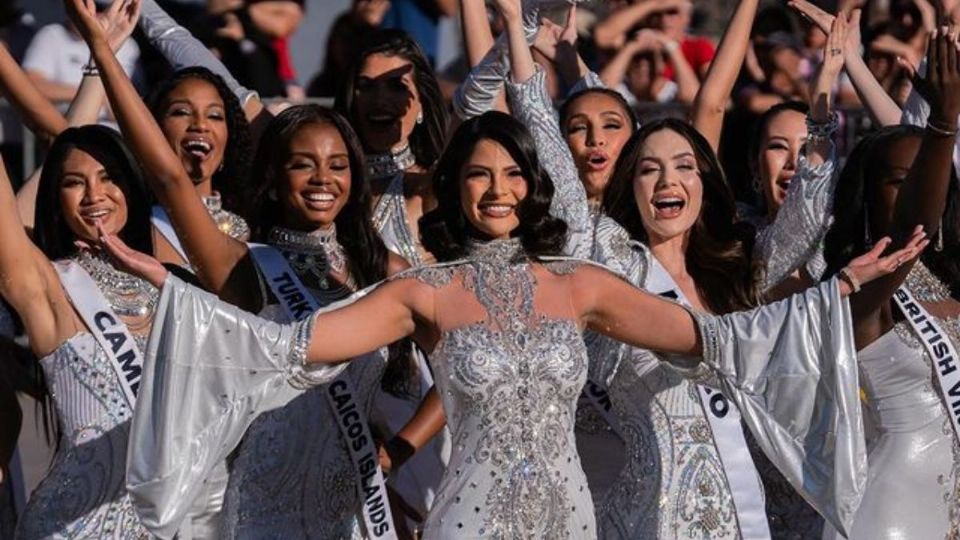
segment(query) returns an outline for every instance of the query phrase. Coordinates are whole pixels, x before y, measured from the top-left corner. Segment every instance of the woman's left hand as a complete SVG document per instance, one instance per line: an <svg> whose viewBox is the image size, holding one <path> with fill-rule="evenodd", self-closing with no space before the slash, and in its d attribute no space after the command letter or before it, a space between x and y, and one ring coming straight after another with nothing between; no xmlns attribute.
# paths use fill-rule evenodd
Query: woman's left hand
<svg viewBox="0 0 960 540"><path fill-rule="evenodd" d="M904 247L885 256L880 256L887 249L892 241L889 237L884 237L868 252L850 261L847 268L860 284L864 285L876 279L892 273L905 263L917 257L929 243L923 228L918 226L914 231L909 241Z"/></svg>
<svg viewBox="0 0 960 540"><path fill-rule="evenodd" d="M169 273L165 267L155 258L147 254L135 250L126 245L118 236L106 233L98 223L98 231L100 235L100 245L117 261L124 271L141 278L158 288L162 287Z"/></svg>

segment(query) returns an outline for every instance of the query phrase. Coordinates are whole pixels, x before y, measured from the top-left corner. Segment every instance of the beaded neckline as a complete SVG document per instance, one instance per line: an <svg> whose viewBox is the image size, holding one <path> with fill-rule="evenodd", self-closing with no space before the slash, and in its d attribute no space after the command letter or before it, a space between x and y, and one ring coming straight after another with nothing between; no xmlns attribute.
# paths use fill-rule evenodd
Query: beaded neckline
<svg viewBox="0 0 960 540"><path fill-rule="evenodd" d="M70 257L86 271L98 286L115 313L122 317L143 317L153 312L159 297L159 290L145 280L115 268L106 254L100 252L95 253L85 249Z"/></svg>
<svg viewBox="0 0 960 540"><path fill-rule="evenodd" d="M347 279L343 286L351 290L355 285L347 270L347 258L343 248L337 239L335 224L328 229L321 229L310 232L304 232L278 227L274 227L269 233L268 242L282 253L299 277L312 277L322 291L335 290L342 289L330 281L330 273L336 273Z"/></svg>
<svg viewBox="0 0 960 540"><path fill-rule="evenodd" d="M393 176L411 167L416 163L416 159L408 143L404 143L403 147L384 153L367 155L365 161L368 177L371 179L380 179Z"/></svg>
<svg viewBox="0 0 960 540"><path fill-rule="evenodd" d="M527 259L521 242L519 238L514 238L486 241L479 240L471 238L467 240L466 246L467 256L470 260L481 263L506 265L508 263Z"/></svg>
<svg viewBox="0 0 960 540"><path fill-rule="evenodd" d="M915 265L906 279L905 284L917 300L927 302L937 302L945 300L951 297L949 288L936 277L929 268L922 263L918 261Z"/></svg>

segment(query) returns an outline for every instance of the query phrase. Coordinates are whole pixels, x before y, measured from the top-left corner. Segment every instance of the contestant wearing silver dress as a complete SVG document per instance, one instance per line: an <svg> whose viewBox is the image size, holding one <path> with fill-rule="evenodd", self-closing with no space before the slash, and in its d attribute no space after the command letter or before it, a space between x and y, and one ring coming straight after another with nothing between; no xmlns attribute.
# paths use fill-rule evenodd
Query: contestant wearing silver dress
<svg viewBox="0 0 960 540"><path fill-rule="evenodd" d="M224 538L250 539L265 538L303 538L335 540L364 538L355 470L334 413L326 396L327 384L304 391L282 407L264 412L255 419L229 460L229 476L224 505ZM370 361L352 362L346 370L356 391L355 399L365 418L370 416L374 396L378 390L386 359L378 352L371 354ZM275 248L295 258L300 253L315 254L321 249L327 253L338 251L342 261L342 249L337 242L335 228L319 236L278 229L270 237L285 233L286 242ZM261 310L260 317L283 324L293 322L278 304L272 304ZM348 292L310 289L321 307ZM265 291L264 277L260 273L261 291Z"/></svg>
<svg viewBox="0 0 960 540"><path fill-rule="evenodd" d="M960 532L960 451L945 404L937 389L938 383L930 356L907 321L901 321L892 329L857 353L866 397L865 412L875 427L868 440L868 474L865 494L848 538L852 540L870 540L955 539ZM949 290L921 263L917 261L905 284L918 301L937 302L949 298ZM936 319L955 347L960 344L960 317ZM843 540L843 536L828 526L824 534L824 540Z"/></svg>
<svg viewBox="0 0 960 540"><path fill-rule="evenodd" d="M599 473L590 486L596 503L600 537L607 538L740 538L740 531L726 475L695 386L646 351L614 343L598 335L588 339L593 360L590 380L609 386L609 396L620 435L624 436L622 458L618 438L607 421L589 403L578 412L578 429L593 442L579 445L584 459L603 462L584 466ZM561 134L551 101L540 81L534 80L523 85L508 85L512 112L528 126L557 188L557 198L568 203L557 210L571 226L570 254L589 257L615 270L639 288L648 288L648 272L653 262L650 253L609 218L589 214L576 167ZM837 181L832 158L815 168L802 159L798 178L774 224L759 230L756 255L767 262L766 285L775 285L798 269L817 250L827 229L832 193ZM777 509L784 519L820 521L802 501ZM577 85L584 88L597 86L597 77L588 75ZM610 467L623 464L618 476Z"/></svg>
<svg viewBox="0 0 960 540"><path fill-rule="evenodd" d="M16 537L22 539L70 539L75 538L130 539L149 538L148 532L140 523L125 489L125 459L132 411L121 388L121 383L107 356L91 334L82 332L69 339L54 351L40 360L57 413L60 429L59 447L50 471L32 494L18 524Z"/></svg>
<svg viewBox="0 0 960 540"><path fill-rule="evenodd" d="M431 356L454 441L453 455L425 530L425 538L594 538L595 534L592 504L573 441L574 406L589 365L585 345L562 294L550 294L550 289L586 264L568 260L538 263L525 259L516 240L474 245L465 261L410 270L390 280L415 280L435 290L441 338ZM132 441L145 451L131 462L128 473L134 495L146 489L173 508L197 489L199 478L237 441L256 412L268 408L312 378L313 384L329 381L342 366L301 367L311 328L310 321L282 327L253 317L169 276L165 284L150 345L141 398L152 405L137 410ZM719 317L697 316L704 342L704 365L687 373L697 378L714 377L738 404L751 428L777 434L784 457L798 474L805 448L796 444L827 428L837 433L837 447L818 449L817 471L827 476L813 479L826 489L827 478L843 478L834 494L843 509L850 503L850 466L857 463L850 421L856 419L858 409L840 405L844 414L810 421L785 410L766 412L764 403L787 389L836 406L839 386L849 386L853 352L848 339L834 339L838 334L849 336L849 311L833 280L800 296L747 313ZM769 353L780 338L799 343L820 354L835 353L842 359L838 371L825 373L803 361ZM175 361L184 349L196 350L212 360L202 366ZM240 370L234 360L218 361L245 351ZM777 374L789 370L789 379Z"/></svg>

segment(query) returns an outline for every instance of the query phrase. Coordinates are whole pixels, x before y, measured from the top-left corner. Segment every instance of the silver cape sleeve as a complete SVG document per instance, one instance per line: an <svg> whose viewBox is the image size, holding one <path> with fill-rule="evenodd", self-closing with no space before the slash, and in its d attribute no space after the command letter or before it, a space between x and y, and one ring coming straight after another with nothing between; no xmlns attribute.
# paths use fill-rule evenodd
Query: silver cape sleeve
<svg viewBox="0 0 960 540"><path fill-rule="evenodd" d="M719 387L725 396L733 401L763 452L798 492L841 532L849 530L864 492L867 467L865 443L859 395L858 373L849 302L840 296L838 280L834 278L804 292L754 310L717 316L694 313L703 341L703 362L687 371L688 376Z"/></svg>
<svg viewBox="0 0 960 540"><path fill-rule="evenodd" d="M301 393L306 386L331 381L346 367L347 363L306 368L304 361L313 326L313 316L294 324L282 325L256 317L170 275L163 287L145 357L143 376L132 423L127 458L127 487L139 518L151 533L161 538L172 538L184 522L194 500L202 494L207 477L235 448L252 422L263 412L282 406Z"/></svg>
<svg viewBox="0 0 960 540"><path fill-rule="evenodd" d="M579 258L589 258L593 240L593 221L590 215L586 193L568 146L561 133L556 112L546 87L545 72L538 66L534 75L525 82L507 82L508 96L512 114L531 131L540 163L548 173L555 186L555 193L551 203L550 214L567 222L568 227L567 238L564 253L569 256Z"/></svg>
<svg viewBox="0 0 960 540"><path fill-rule="evenodd" d="M784 203L771 224L758 232L757 243L754 253L766 266L764 290L773 288L820 253L823 240L832 221L832 209L834 193L838 178L838 172L835 168L835 148L831 142L828 158L821 165L811 166L805 157L801 157L797 177L790 185Z"/></svg>

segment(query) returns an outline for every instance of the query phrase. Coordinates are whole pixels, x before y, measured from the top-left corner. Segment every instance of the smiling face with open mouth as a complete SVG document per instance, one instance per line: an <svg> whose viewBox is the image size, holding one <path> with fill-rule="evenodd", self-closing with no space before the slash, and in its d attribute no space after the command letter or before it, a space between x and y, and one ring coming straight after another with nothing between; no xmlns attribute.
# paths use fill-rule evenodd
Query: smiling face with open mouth
<svg viewBox="0 0 960 540"><path fill-rule="evenodd" d="M64 159L59 191L60 203L65 220L69 228L79 239L95 244L99 238L97 223L101 223L105 231L110 234L118 234L127 223L127 207L125 195L118 185L113 182L103 165L89 154L81 150L74 148L67 153Z"/></svg>
<svg viewBox="0 0 960 540"><path fill-rule="evenodd" d="M505 147L489 139L481 139L475 146L473 151L461 170L461 206L468 221L474 230L484 239L500 239L509 238L511 234L520 224L518 209L521 202L526 198L528 191L528 184L520 167Z"/></svg>
<svg viewBox="0 0 960 540"><path fill-rule="evenodd" d="M353 122L366 150L370 152L381 153L387 152L407 141L416 126L417 118L422 110L419 94L416 87L414 64L403 56L375 53L366 57L358 74L355 87Z"/></svg>
<svg viewBox="0 0 960 540"><path fill-rule="evenodd" d="M352 173L348 148L339 131L331 123L312 123L300 127L290 140L288 157L283 166L278 192L287 209L283 218L286 226L299 230L310 231L328 227L333 224L336 218L349 199L351 191Z"/></svg>
<svg viewBox="0 0 960 540"><path fill-rule="evenodd" d="M645 229L651 243L665 241L688 233L699 217L702 206L703 188L699 167L691 144L680 134L670 129L663 129L650 134L641 146L633 186L634 197Z"/></svg>
<svg viewBox="0 0 960 540"><path fill-rule="evenodd" d="M758 166L759 181L767 208L773 216L782 205L790 185L798 169L799 158L807 137L807 130L804 114L794 110L784 110L770 119L761 137L760 151Z"/></svg>
<svg viewBox="0 0 960 540"><path fill-rule="evenodd" d="M160 123L163 133L183 164L184 168L195 184L210 181L222 164L228 140L228 130L224 103L215 86L201 79L188 77L171 90L165 101Z"/></svg>
<svg viewBox="0 0 960 540"><path fill-rule="evenodd" d="M615 99L602 93L590 93L579 98L571 104L565 124L566 140L573 156L581 179L591 200L599 200L613 172L614 166L624 145L633 131L629 118Z"/></svg>

